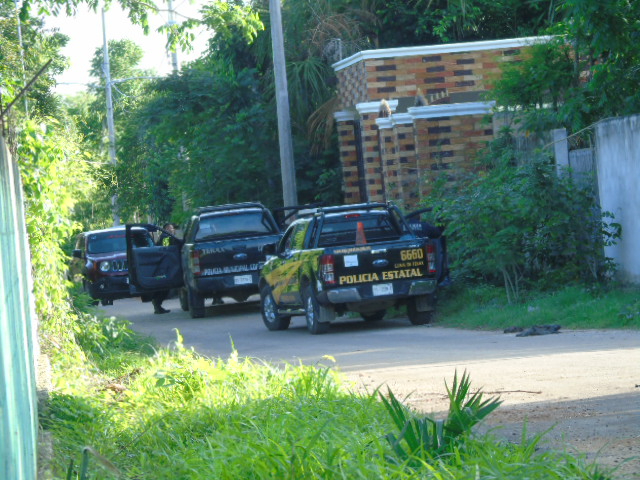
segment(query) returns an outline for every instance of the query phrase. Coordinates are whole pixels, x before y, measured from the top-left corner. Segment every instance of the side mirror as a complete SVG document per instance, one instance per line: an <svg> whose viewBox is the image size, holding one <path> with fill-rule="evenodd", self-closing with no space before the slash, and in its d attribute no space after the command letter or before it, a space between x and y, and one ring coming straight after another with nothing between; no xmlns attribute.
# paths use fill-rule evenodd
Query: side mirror
<svg viewBox="0 0 640 480"><path fill-rule="evenodd" d="M263 246L263 253L266 255L275 255L275 254L277 247L277 243L270 243Z"/></svg>
<svg viewBox="0 0 640 480"><path fill-rule="evenodd" d="M72 256L75 258L82 258L82 254L81 250L77 249L74 249L72 253Z"/></svg>

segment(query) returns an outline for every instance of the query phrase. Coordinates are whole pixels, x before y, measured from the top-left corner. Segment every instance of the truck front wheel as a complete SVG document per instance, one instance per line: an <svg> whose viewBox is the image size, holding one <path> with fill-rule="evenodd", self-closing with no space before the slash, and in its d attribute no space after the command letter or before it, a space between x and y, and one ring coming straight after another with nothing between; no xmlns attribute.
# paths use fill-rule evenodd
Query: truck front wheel
<svg viewBox="0 0 640 480"><path fill-rule="evenodd" d="M264 324L270 331L285 330L289 327L291 318L291 316L284 316L278 313L277 305L273 297L271 288L267 285L265 285L260 289L261 303L261 312Z"/></svg>
<svg viewBox="0 0 640 480"><path fill-rule="evenodd" d="M190 287L187 287L188 303L190 314L192 318L203 318L205 315L204 297Z"/></svg>
<svg viewBox="0 0 640 480"><path fill-rule="evenodd" d="M432 319L434 311L432 306L430 306L431 299L425 296L416 296L408 299L407 304L407 312L410 322L414 325L422 325L429 324Z"/></svg>
<svg viewBox="0 0 640 480"><path fill-rule="evenodd" d="M306 317L307 327L310 333L314 335L328 332L330 326L330 322L335 319L335 311L331 308L325 307L319 304L312 289L311 285L307 285L304 290L304 296Z"/></svg>

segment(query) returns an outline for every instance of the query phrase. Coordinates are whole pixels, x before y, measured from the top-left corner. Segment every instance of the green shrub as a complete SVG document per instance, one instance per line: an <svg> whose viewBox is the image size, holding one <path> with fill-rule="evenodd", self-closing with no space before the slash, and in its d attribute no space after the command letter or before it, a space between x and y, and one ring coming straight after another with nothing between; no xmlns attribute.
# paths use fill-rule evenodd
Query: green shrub
<svg viewBox="0 0 640 480"><path fill-rule="evenodd" d="M607 277L611 265L603 255L603 245L613 243L620 235L620 228L618 224L604 222L603 218L611 218L610 214L599 215L592 190L577 186L568 175L556 175L555 166L542 157L530 160L521 165L514 165L508 149L498 164L467 182L463 182L453 191L438 190L430 201L437 216L447 224L447 235L452 269L458 280L501 283L505 288L509 302L518 301L524 288L550 288L562 283L581 281L598 281Z"/></svg>

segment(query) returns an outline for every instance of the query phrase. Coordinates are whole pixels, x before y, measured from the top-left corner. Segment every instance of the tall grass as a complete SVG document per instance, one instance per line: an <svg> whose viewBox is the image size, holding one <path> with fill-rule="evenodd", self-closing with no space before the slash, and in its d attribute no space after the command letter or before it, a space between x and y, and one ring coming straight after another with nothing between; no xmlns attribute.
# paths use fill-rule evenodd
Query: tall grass
<svg viewBox="0 0 640 480"><path fill-rule="evenodd" d="M590 287L578 285L565 286L553 292L527 292L519 304L508 304L503 289L486 285L470 286L459 285L448 291L443 291L439 302L437 319L439 325L469 328L500 329L512 326L530 327L534 325L559 324L564 328L581 329L616 328L640 328L640 290L636 287Z"/></svg>
<svg viewBox="0 0 640 480"><path fill-rule="evenodd" d="M497 399L484 400L477 394L470 394L470 379L465 375L448 389L452 406L445 421L420 416L402 405L392 394L382 402L376 394L353 394L333 369L294 365L280 367L233 356L225 360L205 358L183 347L179 336L174 349L159 349L153 355L143 354L147 340L138 338L140 349L132 349L134 361L114 369L115 360L135 344L135 335L115 348L105 349L107 371L95 364L89 370L93 383L61 371L48 413L41 423L56 436L55 478L128 479L402 479L554 478L575 479L599 478L593 468L562 454L535 454L535 447L525 441L519 445L505 444L493 438L474 436L472 427L497 406ZM420 450L398 448L390 439L405 441L407 425L442 425L435 430L447 433L446 448L434 448L426 442Z"/></svg>

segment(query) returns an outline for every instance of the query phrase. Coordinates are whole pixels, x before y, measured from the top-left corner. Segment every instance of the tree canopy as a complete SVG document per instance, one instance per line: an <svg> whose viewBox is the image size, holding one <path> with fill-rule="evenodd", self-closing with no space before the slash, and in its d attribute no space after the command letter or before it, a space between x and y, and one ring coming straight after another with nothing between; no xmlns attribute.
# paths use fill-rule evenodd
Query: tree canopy
<svg viewBox="0 0 640 480"><path fill-rule="evenodd" d="M72 11L82 3L98 9L97 1L32 0L24 3L21 10L27 78L48 58L55 58L50 68L29 93L34 115L73 118L88 155L96 161L102 204L117 190L123 219L181 220L189 209L202 204L242 200L261 200L273 207L281 203L275 98L268 0L213 0L203 5L199 17L165 28L173 44L189 43L191 26L198 24L208 27L210 46L202 57L163 79L152 80L139 68L140 48L128 41L110 42L112 78L130 80L114 83L114 104L118 166L113 172L108 166L101 48L96 51L91 70L98 82L88 97L65 100L69 108L65 113L51 90L54 74L65 66L65 60L57 53L67 40L63 34L46 34L34 11L41 15ZM303 201L341 202L341 174L332 116L336 99L336 80L331 63L364 49L554 34L555 40L533 50L530 59L509 67L494 94L501 107L522 109L527 130L537 130L564 125L574 132L602 117L638 112L640 96L636 42L639 36L639 2L583 0L320 0L286 0L282 7L286 58L299 199ZM16 13L11 4L2 5L2 86L5 105L22 85ZM151 2L119 1L132 20L148 30L148 15L162 8Z"/></svg>

